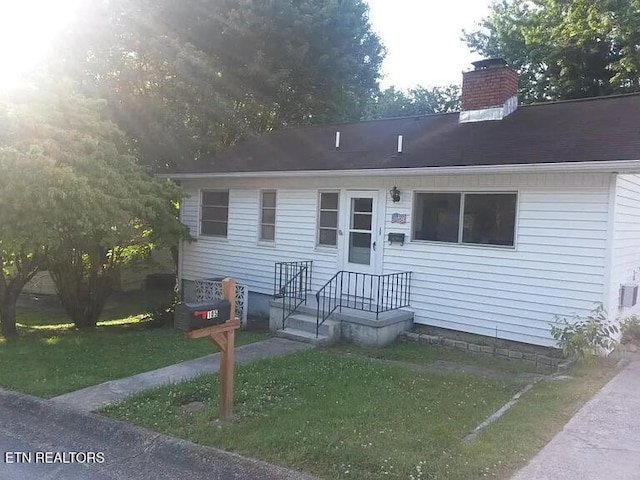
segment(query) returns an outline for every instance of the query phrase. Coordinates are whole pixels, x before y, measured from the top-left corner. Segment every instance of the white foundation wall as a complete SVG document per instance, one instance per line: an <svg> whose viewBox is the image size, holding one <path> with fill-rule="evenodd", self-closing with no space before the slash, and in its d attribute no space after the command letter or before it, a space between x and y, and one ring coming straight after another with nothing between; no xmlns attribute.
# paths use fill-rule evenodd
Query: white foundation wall
<svg viewBox="0 0 640 480"><path fill-rule="evenodd" d="M384 247L378 273L413 271L411 308L415 311L416 323L540 345L553 345L549 325L556 315L586 314L598 302L605 302L610 290L605 284L609 218L610 178L608 174L531 174L370 177L323 177L215 178L182 181L183 188L190 196L183 203L180 215L198 241L181 246L180 279L189 280L218 276L232 276L255 292L269 294L273 292L274 262L313 260L313 286L316 290L340 268L338 249L316 247L318 190L378 190L385 199L380 217L383 226L376 241ZM456 192L518 192L515 248L434 243L411 240L413 197L419 191ZM229 189L229 218L227 239L199 236L200 189ZM274 244L258 242L259 198L261 189L277 190L276 236ZM387 234L393 232L406 234L405 245L388 245ZM388 192L395 185L401 192L401 202L393 203ZM406 224L391 223L393 213L406 214Z"/></svg>

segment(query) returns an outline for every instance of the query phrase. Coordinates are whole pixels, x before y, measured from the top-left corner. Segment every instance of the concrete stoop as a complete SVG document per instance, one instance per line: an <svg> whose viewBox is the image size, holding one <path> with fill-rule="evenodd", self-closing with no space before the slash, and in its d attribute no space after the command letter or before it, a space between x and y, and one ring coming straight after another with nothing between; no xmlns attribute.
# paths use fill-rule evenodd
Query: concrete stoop
<svg viewBox="0 0 640 480"><path fill-rule="evenodd" d="M295 312L285 320L283 329L282 312L282 301L275 299L270 302L270 317L269 322L270 328L278 336L317 345L328 345L341 340L363 346L385 346L392 342L402 333L412 328L414 315L412 311L404 309L381 313L376 317L375 313L342 307L342 311L335 311L319 328L316 337L316 307L309 302L298 307Z"/></svg>

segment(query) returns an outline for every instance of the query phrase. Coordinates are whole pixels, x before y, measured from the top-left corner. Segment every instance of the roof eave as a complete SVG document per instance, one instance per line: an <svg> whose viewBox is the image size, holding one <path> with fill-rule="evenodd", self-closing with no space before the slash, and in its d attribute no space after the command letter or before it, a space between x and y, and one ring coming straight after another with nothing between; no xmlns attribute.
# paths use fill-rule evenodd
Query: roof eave
<svg viewBox="0 0 640 480"><path fill-rule="evenodd" d="M370 169L330 170L272 171L209 173L178 173L158 174L157 177L180 180L216 178L309 177L356 176L366 175L374 177L383 176L447 175L492 174L541 173L569 173L573 172L588 173L640 173L640 160L617 160L610 161L570 162L523 164L495 165L458 166L438 167L402 168Z"/></svg>

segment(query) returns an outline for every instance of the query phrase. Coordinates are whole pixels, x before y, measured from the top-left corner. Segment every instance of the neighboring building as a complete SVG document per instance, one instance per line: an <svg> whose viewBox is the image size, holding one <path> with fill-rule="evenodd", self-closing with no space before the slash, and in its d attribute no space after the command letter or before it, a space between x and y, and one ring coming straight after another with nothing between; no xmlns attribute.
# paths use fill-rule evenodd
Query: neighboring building
<svg viewBox="0 0 640 480"><path fill-rule="evenodd" d="M175 276L175 264L170 249L153 249L147 258L136 260L128 265L124 265L121 269L118 276L115 287L115 291L126 292L139 290L146 287L147 277L155 275ZM54 282L48 271L39 271L29 283L27 283L23 289L23 293L34 295L55 295L57 294Z"/></svg>
<svg viewBox="0 0 640 480"><path fill-rule="evenodd" d="M287 129L248 140L214 157L198 170L170 174L187 192L180 216L197 241L180 245L179 278L187 295L197 279L230 275L250 288L249 310L266 310L266 301L283 285L274 285L275 263L312 260L311 291L316 292L340 270L368 273L373 278L394 272L412 271L410 307L415 323L539 345L552 345L549 325L556 316L585 315L600 301L613 318L632 311L635 300L630 286L620 295L622 285L637 283L640 265L640 94L517 106L517 75L500 60L475 62L476 70L464 74L462 112L342 124Z"/></svg>

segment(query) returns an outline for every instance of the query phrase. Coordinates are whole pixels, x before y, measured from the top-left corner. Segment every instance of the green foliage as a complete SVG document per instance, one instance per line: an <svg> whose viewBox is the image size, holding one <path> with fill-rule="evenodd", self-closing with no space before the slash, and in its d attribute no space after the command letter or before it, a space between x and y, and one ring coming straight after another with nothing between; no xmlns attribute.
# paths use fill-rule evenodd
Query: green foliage
<svg viewBox="0 0 640 480"><path fill-rule="evenodd" d="M621 344L627 344L631 343L633 344L640 345L640 317L637 315L632 315L621 321L620 325L620 329L622 334L621 339Z"/></svg>
<svg viewBox="0 0 640 480"><path fill-rule="evenodd" d="M409 89L406 93L390 87L376 95L372 100L365 115L366 119L376 119L411 116L458 111L460 107L460 88L454 84L444 87L436 87L430 88L420 87Z"/></svg>
<svg viewBox="0 0 640 480"><path fill-rule="evenodd" d="M503 57L520 72L520 98L524 103L598 96L640 91L640 57L637 52L637 47L640 43L640 0L503 0L494 2L490 14L480 24L481 29L470 33L464 33L463 37L471 49L488 57Z"/></svg>
<svg viewBox="0 0 640 480"><path fill-rule="evenodd" d="M149 319L150 327L155 328L169 326L173 326L175 307L180 300L180 292L173 289L159 305L151 305L147 313L147 318Z"/></svg>
<svg viewBox="0 0 640 480"><path fill-rule="evenodd" d="M556 323L551 325L551 334L561 349L565 357L583 359L614 348L617 342L613 337L619 333L618 327L607 320L607 315L601 303L584 318L574 314L571 318L556 316Z"/></svg>
<svg viewBox="0 0 640 480"><path fill-rule="evenodd" d="M6 215L15 238L20 241L29 235L31 248L46 247L46 267L51 274L64 306L78 327L93 327L112 289L114 278L120 266L148 252L152 244L173 245L186 234L186 228L177 221L177 203L182 193L174 184L153 177L137 163L135 150L125 135L109 118L104 101L92 99L78 93L70 81L52 79L47 82L41 80L38 85L18 93L0 110L5 112L4 122L9 128L3 139L12 155L1 163L12 177L7 181L9 196L13 193L18 199ZM20 246L14 241L12 251ZM26 185L26 191L15 190Z"/></svg>
<svg viewBox="0 0 640 480"><path fill-rule="evenodd" d="M288 126L359 118L369 98L378 90L377 81L384 52L377 35L371 31L364 0L223 0L214 2L207 0L108 0L84 1L76 23L71 25L55 50L63 59L52 66L80 79L88 90L108 99L119 125L137 141L145 164L161 169L189 165L249 135Z"/></svg>

